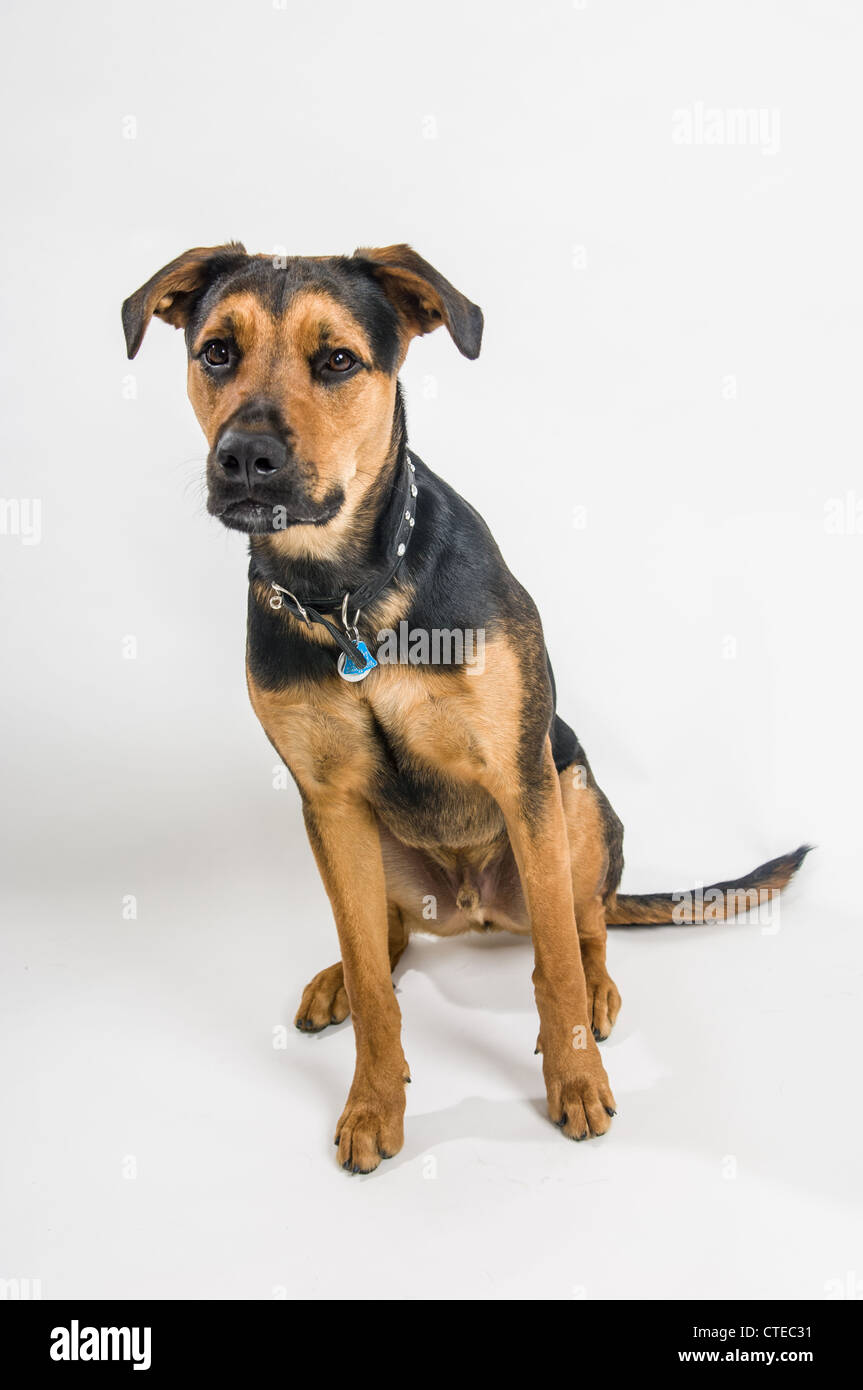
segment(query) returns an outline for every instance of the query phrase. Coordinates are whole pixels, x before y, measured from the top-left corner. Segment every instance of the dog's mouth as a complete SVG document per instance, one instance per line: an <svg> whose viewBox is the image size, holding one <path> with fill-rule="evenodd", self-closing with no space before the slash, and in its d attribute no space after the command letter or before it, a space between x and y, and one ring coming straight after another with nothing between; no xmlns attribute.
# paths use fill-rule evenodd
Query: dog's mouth
<svg viewBox="0 0 863 1390"><path fill-rule="evenodd" d="M271 534L297 526L323 526L333 518L340 509L341 501L324 504L320 508L306 507L296 503L291 507L248 496L231 501L211 504L209 510L228 528L248 534Z"/></svg>

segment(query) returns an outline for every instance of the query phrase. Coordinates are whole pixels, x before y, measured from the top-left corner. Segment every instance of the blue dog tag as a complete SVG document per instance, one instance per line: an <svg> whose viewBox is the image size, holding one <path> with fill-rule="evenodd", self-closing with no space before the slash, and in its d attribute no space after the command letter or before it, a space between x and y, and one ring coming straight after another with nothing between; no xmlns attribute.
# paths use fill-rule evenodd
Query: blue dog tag
<svg viewBox="0 0 863 1390"><path fill-rule="evenodd" d="M350 682L358 682L365 678L378 663L370 653L364 641L359 641L355 644L365 663L362 667L358 667L352 659L348 659L344 652L338 657L338 672L343 679Z"/></svg>

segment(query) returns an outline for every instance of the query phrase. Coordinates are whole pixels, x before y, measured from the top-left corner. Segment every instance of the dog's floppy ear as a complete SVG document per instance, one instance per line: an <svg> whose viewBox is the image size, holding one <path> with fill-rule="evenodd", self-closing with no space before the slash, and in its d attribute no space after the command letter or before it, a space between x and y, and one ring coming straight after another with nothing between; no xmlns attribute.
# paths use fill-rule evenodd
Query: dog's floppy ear
<svg viewBox="0 0 863 1390"><path fill-rule="evenodd" d="M483 325L482 311L457 290L436 270L407 244L400 244L382 248L360 248L354 252L354 258L366 261L372 273L385 292L412 336L428 333L444 323L460 352L471 360L479 356Z"/></svg>
<svg viewBox="0 0 863 1390"><path fill-rule="evenodd" d="M134 359L139 349L151 317L155 315L176 327L184 327L188 320L194 301L221 272L241 263L247 257L242 243L232 242L216 247L200 247L189 250L165 266L123 303L122 320L128 356Z"/></svg>

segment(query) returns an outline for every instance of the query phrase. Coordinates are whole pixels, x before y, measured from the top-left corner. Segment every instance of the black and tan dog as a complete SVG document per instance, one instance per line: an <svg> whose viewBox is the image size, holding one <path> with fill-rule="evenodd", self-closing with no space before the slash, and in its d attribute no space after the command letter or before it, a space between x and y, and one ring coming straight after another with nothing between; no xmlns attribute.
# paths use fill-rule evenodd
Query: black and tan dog
<svg viewBox="0 0 863 1390"><path fill-rule="evenodd" d="M714 886L678 912L671 895L616 896L622 869L622 826L592 775L577 738L556 713L554 686L537 609L507 568L481 516L409 450L397 374L413 337L445 325L462 355L477 358L483 326L482 312L407 245L357 251L352 257L274 259L249 255L236 243L189 251L160 270L122 306L128 354L134 358L153 314L186 331L189 395L208 442L208 509L226 525L250 536L247 677L254 712L299 786L307 831L338 925L342 961L321 972L304 991L296 1026L311 1033L353 1015L357 1067L336 1135L340 1162L350 1171L368 1172L402 1147L407 1070L391 973L415 929L445 935L496 928L533 936L539 1036L550 1118L573 1140L606 1133L616 1106L595 1040L608 1037L621 1001L606 968L606 926L717 919L785 886L806 850L775 859L743 879ZM427 659L374 662L375 636L406 621L411 634L483 634L485 661Z"/></svg>

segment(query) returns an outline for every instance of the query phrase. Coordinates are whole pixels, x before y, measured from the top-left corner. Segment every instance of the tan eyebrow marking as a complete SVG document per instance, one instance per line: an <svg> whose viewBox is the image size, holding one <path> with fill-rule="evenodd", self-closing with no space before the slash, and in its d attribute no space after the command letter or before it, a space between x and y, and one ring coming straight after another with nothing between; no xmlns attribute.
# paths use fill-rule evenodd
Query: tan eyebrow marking
<svg viewBox="0 0 863 1390"><path fill-rule="evenodd" d="M242 352L248 350L255 337L261 339L268 333L272 333L275 321L255 294L247 292L236 292L215 305L194 342L193 352L198 353L206 342L215 337L231 335Z"/></svg>

